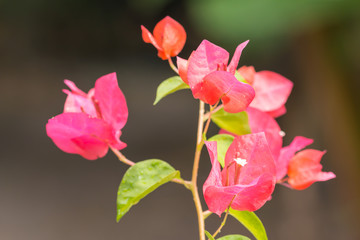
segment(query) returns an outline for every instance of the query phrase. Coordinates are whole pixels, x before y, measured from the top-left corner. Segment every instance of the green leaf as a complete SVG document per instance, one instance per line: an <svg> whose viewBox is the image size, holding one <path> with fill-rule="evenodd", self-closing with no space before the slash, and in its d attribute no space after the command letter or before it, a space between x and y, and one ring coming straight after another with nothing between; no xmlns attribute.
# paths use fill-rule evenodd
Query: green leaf
<svg viewBox="0 0 360 240"><path fill-rule="evenodd" d="M205 233L209 240L215 240L211 234L207 231L205 229Z"/></svg>
<svg viewBox="0 0 360 240"><path fill-rule="evenodd" d="M224 167L225 157L227 151L232 142L233 142L234 138L232 135L224 134L219 134L215 135L207 140L210 141L215 141L217 142L217 146L218 160L222 167Z"/></svg>
<svg viewBox="0 0 360 240"><path fill-rule="evenodd" d="M160 100L166 96L179 90L186 89L190 88L189 87L186 83L184 83L182 79L178 76L174 76L165 80L159 85L157 89L156 98L153 104L154 105L156 105Z"/></svg>
<svg viewBox="0 0 360 240"><path fill-rule="evenodd" d="M124 214L128 212L131 207L139 202L140 200L160 186L170 181L175 178L180 178L180 173L177 171L167 163L161 160L155 159L151 159L139 162L129 168L125 174L121 182L118 190L117 201L117 222L122 218Z"/></svg>
<svg viewBox="0 0 360 240"><path fill-rule="evenodd" d="M254 236L257 240L268 240L265 229L261 221L256 215L254 212L244 211L238 211L231 208L230 209L229 213L247 228Z"/></svg>
<svg viewBox="0 0 360 240"><path fill-rule="evenodd" d="M244 77L237 71L235 71L235 76L238 81L248 84Z"/></svg>
<svg viewBox="0 0 360 240"><path fill-rule="evenodd" d="M225 109L220 109L220 110L214 113L211 118L213 122L221 128L237 135L242 135L251 133L250 127L248 121L248 116L246 112L245 111L238 113L229 113L225 111L223 110Z"/></svg>
<svg viewBox="0 0 360 240"><path fill-rule="evenodd" d="M229 235L216 239L219 240L251 240L251 239L245 236L241 235Z"/></svg>

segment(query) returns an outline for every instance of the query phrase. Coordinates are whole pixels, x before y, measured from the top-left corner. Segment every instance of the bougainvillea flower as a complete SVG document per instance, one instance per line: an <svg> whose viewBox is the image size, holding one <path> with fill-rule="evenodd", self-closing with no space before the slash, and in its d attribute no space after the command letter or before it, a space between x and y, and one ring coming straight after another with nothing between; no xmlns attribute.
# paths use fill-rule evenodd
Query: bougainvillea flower
<svg viewBox="0 0 360 240"><path fill-rule="evenodd" d="M48 136L54 141L55 145L65 152L74 154L78 154L89 160L93 160L105 156L108 150L108 144L118 149L126 148L126 144L119 141L117 136L115 136L113 128L111 126L101 119L91 117L85 113L63 113L49 120L46 128Z"/></svg>
<svg viewBox="0 0 360 240"><path fill-rule="evenodd" d="M245 110L255 96L254 89L249 85L238 81L234 76L242 51L248 43L248 40L238 46L232 59L228 66L229 57L229 53L224 49L213 44L206 40L205 39L191 55L188 61L178 57L177 62L179 70L179 74L183 81L189 85L194 97L201 100L206 103L212 105L222 100L225 111L232 113L240 112Z"/></svg>
<svg viewBox="0 0 360 240"><path fill-rule="evenodd" d="M98 79L95 84L95 88L91 89L88 94L78 89L74 83L68 80L64 81L72 91L64 90L68 95L64 108L64 113L57 116L49 120L46 126L47 134L60 149L68 153L78 154L89 160L93 160L103 156L107 153L109 146L119 150L125 148L126 144L120 141L121 130L126 123L128 116L128 111L125 98L118 85L115 73L111 73Z"/></svg>
<svg viewBox="0 0 360 240"><path fill-rule="evenodd" d="M211 171L203 187L203 194L210 211L219 215L223 212L230 206L236 210L240 210L255 211L265 204L270 197L274 189L275 183L275 168L274 161L266 141L265 133L255 133L236 137L226 153L225 160L225 167L221 170L220 165L217 159L217 142L206 142L212 165Z"/></svg>
<svg viewBox="0 0 360 240"><path fill-rule="evenodd" d="M291 92L293 85L291 81L279 74L274 72L269 71L265 71L255 72L254 66L243 66L238 69L238 73L245 79L247 83L251 84L255 90L256 95L250 106L258 109L269 114L274 117L278 117L286 113L285 104Z"/></svg>
<svg viewBox="0 0 360 240"><path fill-rule="evenodd" d="M167 15L164 19L157 23L152 34L143 26L141 26L142 32L142 37L145 43L151 43L158 51L158 55L161 59L165 60L178 55L181 51L186 41L186 33L182 25Z"/></svg>
<svg viewBox="0 0 360 240"><path fill-rule="evenodd" d="M246 111L251 132L256 133L264 132L271 152L273 156L274 160L278 159L282 147L284 132L280 128L278 124L274 118L267 113L266 113L254 108L248 107ZM233 133L227 131L222 129L218 132L221 134L228 134L236 137L237 135Z"/></svg>
<svg viewBox="0 0 360 240"><path fill-rule="evenodd" d="M252 85L256 92L256 96L252 102L251 102L250 106L258 109L262 111L270 114L274 117L278 117L286 112L285 104L291 92L293 85L291 81L279 74L274 72L268 71L255 72L254 81Z"/></svg>
<svg viewBox="0 0 360 240"><path fill-rule="evenodd" d="M333 172L322 172L322 166L320 163L322 157L325 153L325 151L320 151L312 149L307 149L297 153L290 161L288 171L288 178L289 176L288 182L293 189L302 190L308 187L312 184L317 181L326 181L336 177Z"/></svg>
<svg viewBox="0 0 360 240"><path fill-rule="evenodd" d="M282 180L285 176L288 170L288 166L291 159L295 154L297 152L309 145L313 143L313 140L305 137L300 136L296 136L293 140L290 145L284 147L280 150L280 154L278 158L275 161L277 176L277 181L282 181Z"/></svg>

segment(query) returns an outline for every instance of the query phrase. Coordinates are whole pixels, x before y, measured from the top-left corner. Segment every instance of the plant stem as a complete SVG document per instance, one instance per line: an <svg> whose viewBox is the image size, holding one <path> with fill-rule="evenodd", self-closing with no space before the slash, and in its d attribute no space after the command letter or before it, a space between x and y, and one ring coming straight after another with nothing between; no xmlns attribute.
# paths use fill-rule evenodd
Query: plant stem
<svg viewBox="0 0 360 240"><path fill-rule="evenodd" d="M109 146L110 148L113 152L118 158L120 161L130 166L136 165L134 164L136 163L128 159L118 150L110 146ZM175 178L171 180L172 182L184 185L186 188L191 189L191 183L192 182L181 179L179 179Z"/></svg>
<svg viewBox="0 0 360 240"><path fill-rule="evenodd" d="M231 203L228 208L225 216L221 224L214 234L212 236L215 238L218 233L220 233L221 230L225 224L228 216L229 215L229 211Z"/></svg>
<svg viewBox="0 0 360 240"><path fill-rule="evenodd" d="M110 146L109 146L110 148L113 152L118 158L120 161L130 166L132 166L136 164L130 160L129 160L118 150Z"/></svg>
<svg viewBox="0 0 360 240"><path fill-rule="evenodd" d="M204 220L209 217L212 213L211 211L207 210L203 212Z"/></svg>
<svg viewBox="0 0 360 240"><path fill-rule="evenodd" d="M195 205L198 217L198 223L200 240L205 240L205 229L204 218L201 204L197 186L197 179L200 157L203 144L203 131L204 119L203 121L204 113L204 102L200 101L199 112L198 126L197 135L197 141L195 154L192 175L192 181L191 179L192 186L191 190L192 192Z"/></svg>
<svg viewBox="0 0 360 240"><path fill-rule="evenodd" d="M202 134L203 138L205 137L206 139L206 134L208 130L211 120L211 116L214 112L219 102L217 102L214 106L210 106L210 111L207 113L208 117L207 115L207 120L204 130ZM204 119L203 121L205 121Z"/></svg>
<svg viewBox="0 0 360 240"><path fill-rule="evenodd" d="M204 115L204 121L208 119L209 118L211 114L213 114L218 111L224 106L222 104L216 107L213 107L215 108L211 111L205 114Z"/></svg>
<svg viewBox="0 0 360 240"><path fill-rule="evenodd" d="M174 70L178 75L179 73L177 67L175 66L170 56L168 59L169 64L173 71Z"/></svg>

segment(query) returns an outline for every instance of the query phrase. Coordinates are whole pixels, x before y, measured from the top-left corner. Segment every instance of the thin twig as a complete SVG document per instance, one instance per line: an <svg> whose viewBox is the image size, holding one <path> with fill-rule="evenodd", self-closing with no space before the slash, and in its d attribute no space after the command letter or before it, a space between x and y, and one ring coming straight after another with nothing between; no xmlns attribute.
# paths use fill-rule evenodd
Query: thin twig
<svg viewBox="0 0 360 240"><path fill-rule="evenodd" d="M229 214L231 203L230 204L226 212L224 219L221 223L220 226L213 235L214 239L216 236L217 235L218 235L225 224L227 219L227 217Z"/></svg>
<svg viewBox="0 0 360 240"><path fill-rule="evenodd" d="M173 71L174 70L178 75L179 73L179 72L177 68L174 64L170 56L168 59L169 64Z"/></svg>
<svg viewBox="0 0 360 240"><path fill-rule="evenodd" d="M211 111L211 114L213 114L220 110L223 106L222 104L216 107L216 108ZM210 111L204 114L204 121L206 121L209 117L210 115Z"/></svg>

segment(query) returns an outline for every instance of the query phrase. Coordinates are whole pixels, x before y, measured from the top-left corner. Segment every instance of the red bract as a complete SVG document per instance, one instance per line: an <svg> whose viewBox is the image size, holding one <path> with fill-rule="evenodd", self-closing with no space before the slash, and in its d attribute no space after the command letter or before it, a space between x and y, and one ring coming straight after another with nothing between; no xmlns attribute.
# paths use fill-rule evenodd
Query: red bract
<svg viewBox="0 0 360 240"><path fill-rule="evenodd" d="M247 82L252 85L255 91L256 95L250 106L258 109L269 114L274 117L278 117L286 113L285 104L291 92L293 85L291 81L279 74L274 72L268 71L264 71L256 72L252 66L248 67L244 66L238 70L240 74L244 77Z"/></svg>
<svg viewBox="0 0 360 240"><path fill-rule="evenodd" d="M270 197L274 189L275 183L275 168L274 161L266 141L264 133L259 133L255 134L249 134L236 137L226 153L224 169L221 171L219 163L217 159L217 142L205 142L208 149L212 165L211 171L203 187L204 197L210 211L220 215L230 206L236 210L240 210L255 211L265 204Z"/></svg>
<svg viewBox="0 0 360 240"><path fill-rule="evenodd" d="M156 25L152 34L143 26L141 26L142 32L142 37L145 43L151 43L158 51L158 55L161 59L165 60L178 55L181 51L186 41L186 33L182 25L173 19L171 17L167 16L158 23Z"/></svg>
<svg viewBox="0 0 360 240"><path fill-rule="evenodd" d="M288 182L293 189L302 190L308 187L312 184L317 181L326 181L336 177L334 173L330 172L322 172L322 166L320 163L322 157L325 153L325 151L320 151L312 149L308 149L297 153L290 161L288 171L288 175L289 177Z"/></svg>
<svg viewBox="0 0 360 240"><path fill-rule="evenodd" d="M66 90L63 91L68 94L64 107L64 113L57 116L49 120L46 126L47 134L60 149L68 153L78 154L89 160L93 160L103 156L108 152L109 145L118 150L125 148L126 144L120 141L121 130L126 123L128 115L128 111L124 95L118 86L116 74L112 73L104 76L98 79L95 84L95 88L91 89L88 94L78 89L74 83L68 80L64 81L72 91Z"/></svg>
<svg viewBox="0 0 360 240"><path fill-rule="evenodd" d="M300 136L296 136L289 146L283 147L280 151L280 153L279 158L275 160L277 173L277 181L282 181L282 180L285 176L288 170L288 166L291 159L295 154L297 152L309 145L313 143L313 140L311 139Z"/></svg>
<svg viewBox="0 0 360 240"><path fill-rule="evenodd" d="M188 61L178 57L177 62L180 76L190 87L194 97L201 100L206 103L213 105L220 100L222 100L225 111L232 113L244 111L253 99L255 95L254 90L250 85L240 82L234 76L242 51L248 43L248 40L238 46L229 65L228 66L229 57L229 53L224 49L213 44L206 40L205 39L191 55Z"/></svg>

